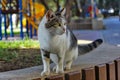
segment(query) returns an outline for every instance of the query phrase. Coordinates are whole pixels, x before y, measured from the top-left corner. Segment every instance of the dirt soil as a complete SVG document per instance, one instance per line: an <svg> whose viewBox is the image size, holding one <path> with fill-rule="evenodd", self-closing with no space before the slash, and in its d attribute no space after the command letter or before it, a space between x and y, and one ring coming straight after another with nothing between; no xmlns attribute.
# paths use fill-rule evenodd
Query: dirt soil
<svg viewBox="0 0 120 80"><path fill-rule="evenodd" d="M9 49L10 53L11 51L14 52L12 51L16 52L14 51L18 52L16 53L17 55L17 57L12 59L8 61L0 60L0 72L12 70L21 69L29 67L36 66L42 64L41 56L40 53L40 49L35 49L29 48L31 49Z"/></svg>

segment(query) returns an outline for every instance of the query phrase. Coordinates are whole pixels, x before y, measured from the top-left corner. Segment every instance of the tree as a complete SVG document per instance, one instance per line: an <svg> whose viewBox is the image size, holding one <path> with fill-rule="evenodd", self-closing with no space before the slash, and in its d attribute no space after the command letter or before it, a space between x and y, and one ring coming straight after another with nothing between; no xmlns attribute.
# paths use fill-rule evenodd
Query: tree
<svg viewBox="0 0 120 80"><path fill-rule="evenodd" d="M58 0L53 0L56 5L57 8L56 11L60 11L60 1Z"/></svg>
<svg viewBox="0 0 120 80"><path fill-rule="evenodd" d="M77 16L81 16L81 9L82 11L81 2L80 4L81 0L74 0L76 8L76 14Z"/></svg>
<svg viewBox="0 0 120 80"><path fill-rule="evenodd" d="M85 4L81 4L82 0L48 0L50 1L46 0L37 0L37 2L39 2L43 4L45 6L46 10L51 9L55 10L53 11L58 11L63 7L67 8L66 9L66 15L65 15L68 22L69 23L71 19L73 13L77 16L79 16L80 18L81 14L82 6ZM52 3L52 7L51 5ZM74 11L73 12L73 10L74 10Z"/></svg>
<svg viewBox="0 0 120 80"><path fill-rule="evenodd" d="M49 7L46 1L47 0L37 0L37 2L41 3L45 6L46 10L49 10Z"/></svg>

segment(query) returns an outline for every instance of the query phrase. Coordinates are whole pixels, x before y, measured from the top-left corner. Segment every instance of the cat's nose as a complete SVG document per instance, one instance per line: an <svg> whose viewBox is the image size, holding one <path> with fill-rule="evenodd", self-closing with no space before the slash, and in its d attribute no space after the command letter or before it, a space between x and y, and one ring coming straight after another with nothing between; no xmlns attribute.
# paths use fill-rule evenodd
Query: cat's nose
<svg viewBox="0 0 120 80"><path fill-rule="evenodd" d="M64 33L65 32L65 28L63 28Z"/></svg>

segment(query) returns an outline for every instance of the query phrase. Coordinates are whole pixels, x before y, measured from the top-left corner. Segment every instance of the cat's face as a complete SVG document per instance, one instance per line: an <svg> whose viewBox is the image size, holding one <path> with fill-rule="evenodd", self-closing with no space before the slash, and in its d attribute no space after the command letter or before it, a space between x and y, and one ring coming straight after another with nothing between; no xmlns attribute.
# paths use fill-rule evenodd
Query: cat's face
<svg viewBox="0 0 120 80"><path fill-rule="evenodd" d="M48 11L45 16L46 16L47 21L45 25L46 29L51 33L49 34L56 35L61 35L66 32L66 21L64 16L65 14L65 9L63 9L60 11L55 13L51 10Z"/></svg>

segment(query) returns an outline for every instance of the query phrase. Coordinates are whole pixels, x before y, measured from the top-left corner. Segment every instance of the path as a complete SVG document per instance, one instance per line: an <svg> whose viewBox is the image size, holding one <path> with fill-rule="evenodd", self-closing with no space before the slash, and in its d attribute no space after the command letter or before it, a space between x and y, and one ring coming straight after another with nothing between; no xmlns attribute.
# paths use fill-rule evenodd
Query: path
<svg viewBox="0 0 120 80"><path fill-rule="evenodd" d="M106 29L107 30L103 31L103 35L105 42L110 44L120 46L120 22L118 17L109 17L111 18L104 19L104 22L103 20L105 27L106 25Z"/></svg>

